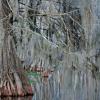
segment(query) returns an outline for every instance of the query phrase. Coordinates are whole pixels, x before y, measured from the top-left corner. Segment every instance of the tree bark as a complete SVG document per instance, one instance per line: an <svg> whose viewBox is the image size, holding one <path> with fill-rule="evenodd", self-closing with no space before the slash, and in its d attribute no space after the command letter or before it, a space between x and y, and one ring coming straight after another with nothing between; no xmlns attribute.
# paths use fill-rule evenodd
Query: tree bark
<svg viewBox="0 0 100 100"><path fill-rule="evenodd" d="M0 74L1 74L0 87L0 96L19 96L32 95L33 93L31 85L28 83L28 79L25 75L24 69L22 67L20 59L17 57L16 52L14 45L14 42L12 34L13 34L12 26L10 22L11 19L13 15L12 9L11 9L9 4L9 0L2 0L0 1L1 3L1 8L0 6L2 13L2 17L6 19L3 20L4 38L2 50L1 57L1 68L0 70L2 70Z"/></svg>

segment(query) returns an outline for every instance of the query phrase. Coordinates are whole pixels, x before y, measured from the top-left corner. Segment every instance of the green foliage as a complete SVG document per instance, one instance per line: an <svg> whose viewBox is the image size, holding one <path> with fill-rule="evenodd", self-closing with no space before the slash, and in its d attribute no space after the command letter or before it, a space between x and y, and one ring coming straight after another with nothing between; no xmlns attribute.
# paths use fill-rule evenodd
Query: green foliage
<svg viewBox="0 0 100 100"><path fill-rule="evenodd" d="M29 76L38 77L42 76L39 74L40 73L28 71L26 74Z"/></svg>
<svg viewBox="0 0 100 100"><path fill-rule="evenodd" d="M32 84L36 84L39 80L40 76L41 77L40 73L36 72L33 72L30 71L26 72L26 77L27 75L29 79L29 83Z"/></svg>

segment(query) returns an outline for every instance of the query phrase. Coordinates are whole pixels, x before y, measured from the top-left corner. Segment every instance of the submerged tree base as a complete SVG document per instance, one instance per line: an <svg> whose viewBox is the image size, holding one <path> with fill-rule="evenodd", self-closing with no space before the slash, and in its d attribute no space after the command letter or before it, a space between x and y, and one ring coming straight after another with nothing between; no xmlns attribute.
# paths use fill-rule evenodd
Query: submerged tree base
<svg viewBox="0 0 100 100"><path fill-rule="evenodd" d="M8 76L8 79L7 80L3 82L2 86L0 88L0 97L4 97L11 96L11 97L16 96L23 96L21 97L26 96L33 95L33 93L32 86L29 84L27 76L24 75L24 72L21 71L24 69L20 68L20 72L18 68L17 68L16 72L12 73L11 72L11 76L10 74L6 76Z"/></svg>
<svg viewBox="0 0 100 100"><path fill-rule="evenodd" d="M29 82L28 78L25 74L25 72L24 68L20 67L22 66L20 59L17 56L15 52L13 40L12 38L9 38L10 36L6 38L4 44L5 44L2 50L2 62L1 66L2 70L0 82L0 94L1 98L3 96L21 96L32 95L33 93L31 84L29 84Z"/></svg>
<svg viewBox="0 0 100 100"><path fill-rule="evenodd" d="M18 87L14 89L16 90L14 90L11 88L9 82L8 85L4 87L0 88L0 97L4 97L11 96L9 97L18 96L22 96L22 97L26 96L33 95L32 87L30 86L24 86L23 85L24 89L18 88Z"/></svg>

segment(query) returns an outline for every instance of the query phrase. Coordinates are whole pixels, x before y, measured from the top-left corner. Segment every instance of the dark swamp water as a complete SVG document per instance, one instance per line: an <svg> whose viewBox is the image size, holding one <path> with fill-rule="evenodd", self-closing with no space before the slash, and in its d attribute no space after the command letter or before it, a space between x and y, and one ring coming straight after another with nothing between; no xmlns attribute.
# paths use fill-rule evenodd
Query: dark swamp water
<svg viewBox="0 0 100 100"><path fill-rule="evenodd" d="M32 96L29 96L25 97L4 97L0 98L0 100L35 100L31 98L33 97Z"/></svg>

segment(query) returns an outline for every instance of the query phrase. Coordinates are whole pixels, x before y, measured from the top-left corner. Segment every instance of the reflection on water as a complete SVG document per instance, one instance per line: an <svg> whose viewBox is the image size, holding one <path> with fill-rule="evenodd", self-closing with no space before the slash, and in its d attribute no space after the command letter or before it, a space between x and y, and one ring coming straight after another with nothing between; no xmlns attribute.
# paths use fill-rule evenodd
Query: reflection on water
<svg viewBox="0 0 100 100"><path fill-rule="evenodd" d="M0 98L0 100L32 100L32 96L28 96L24 97L4 97Z"/></svg>

